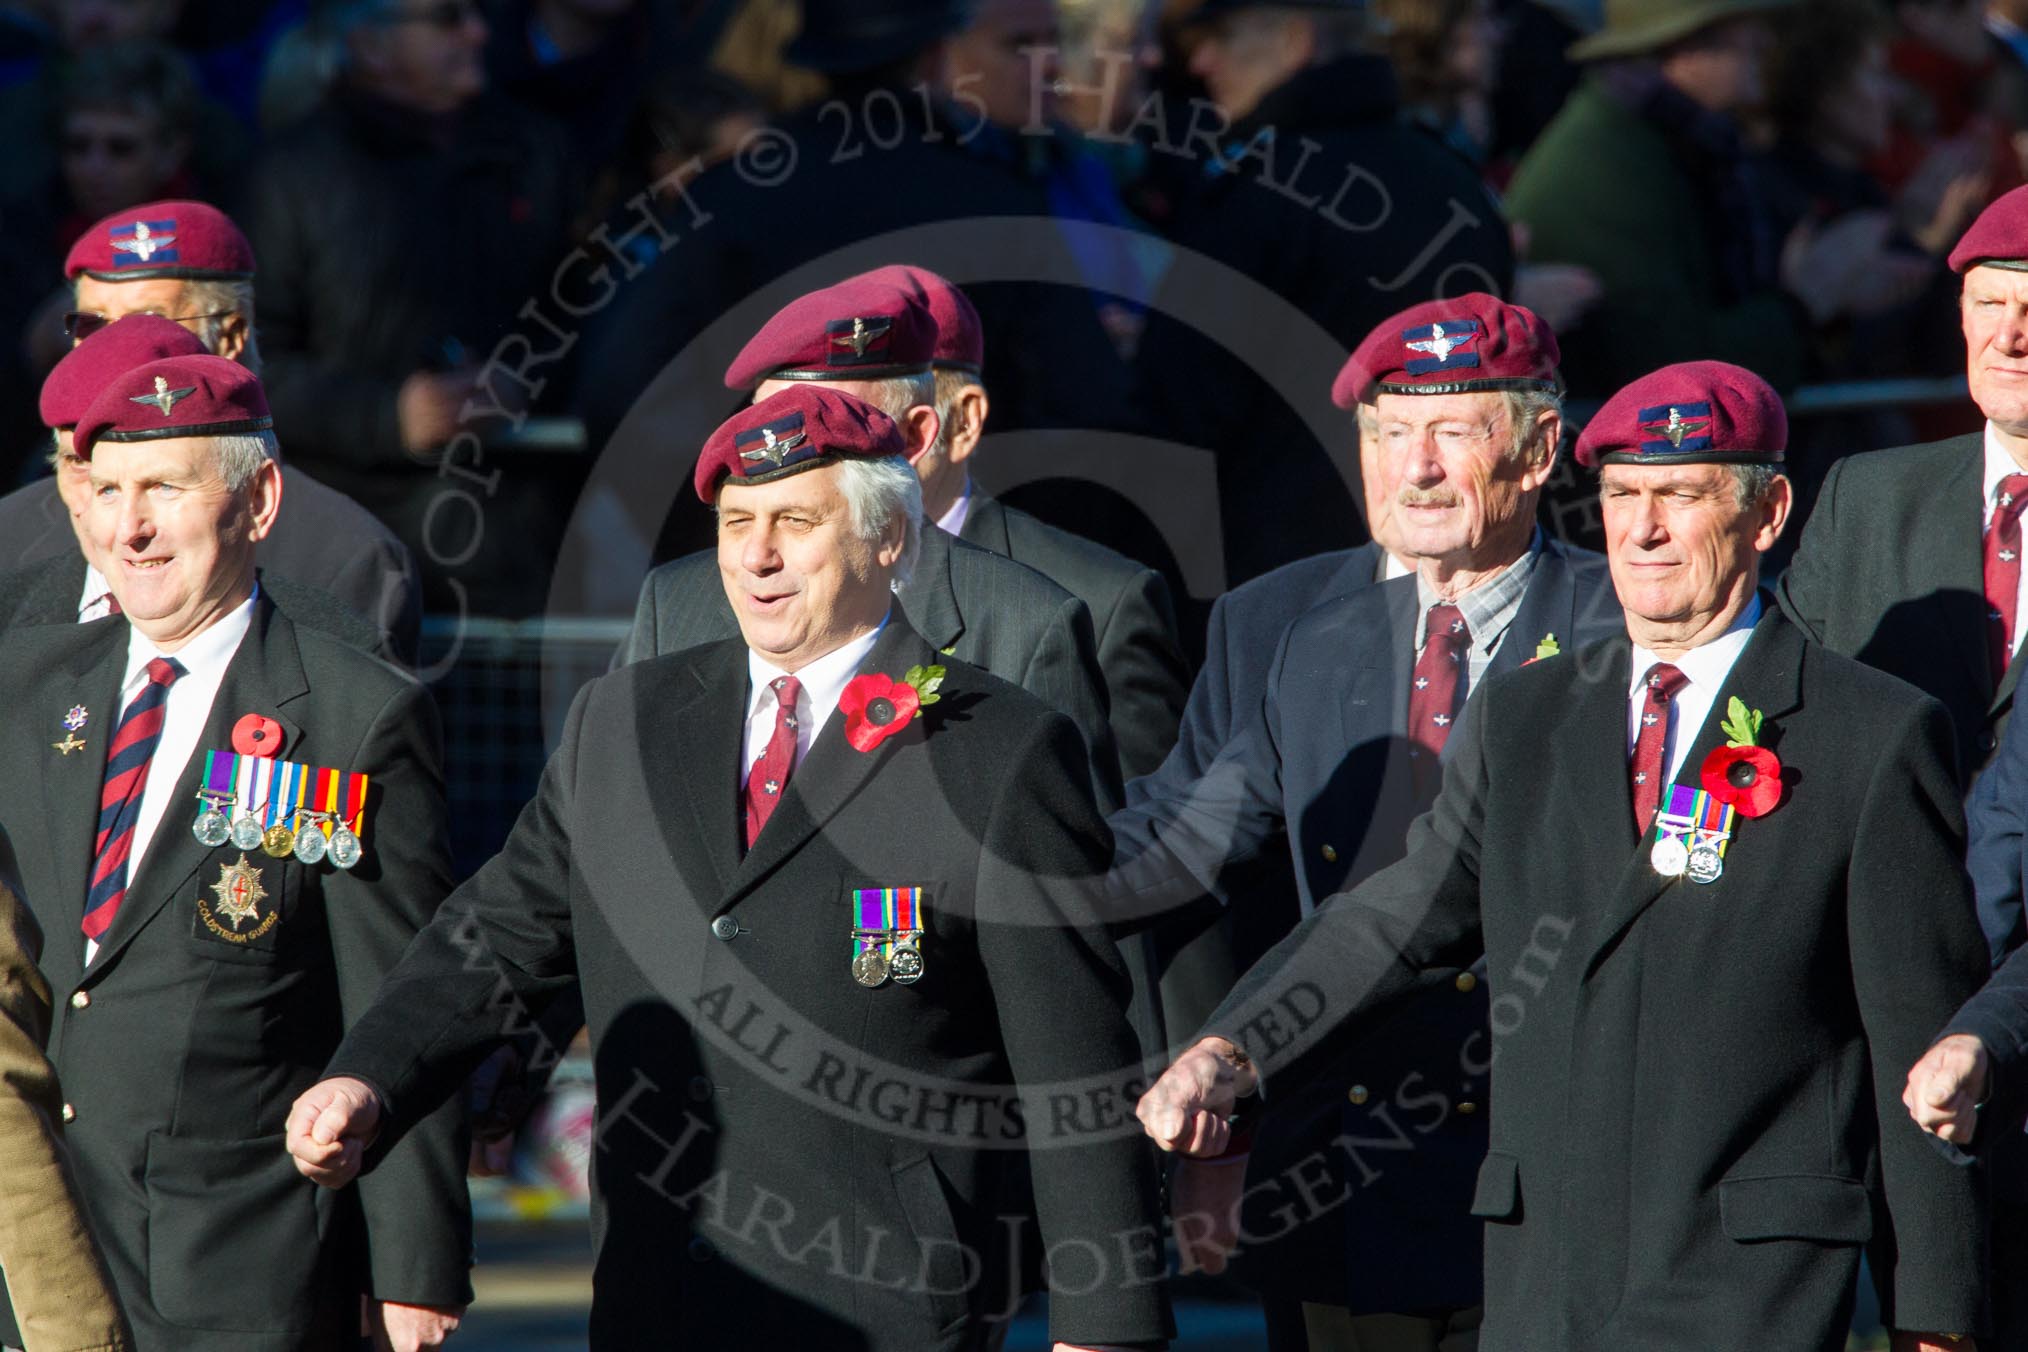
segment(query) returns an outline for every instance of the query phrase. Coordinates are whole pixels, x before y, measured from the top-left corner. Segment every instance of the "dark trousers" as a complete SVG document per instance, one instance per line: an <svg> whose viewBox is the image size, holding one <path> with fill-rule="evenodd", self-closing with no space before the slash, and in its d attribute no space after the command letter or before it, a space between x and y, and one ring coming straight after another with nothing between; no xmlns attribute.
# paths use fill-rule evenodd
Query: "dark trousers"
<svg viewBox="0 0 2028 1352"><path fill-rule="evenodd" d="M1481 1315L1480 1308L1412 1315L1390 1314L1353 1314L1340 1307L1271 1299L1263 1301L1269 1352L1476 1352Z"/></svg>

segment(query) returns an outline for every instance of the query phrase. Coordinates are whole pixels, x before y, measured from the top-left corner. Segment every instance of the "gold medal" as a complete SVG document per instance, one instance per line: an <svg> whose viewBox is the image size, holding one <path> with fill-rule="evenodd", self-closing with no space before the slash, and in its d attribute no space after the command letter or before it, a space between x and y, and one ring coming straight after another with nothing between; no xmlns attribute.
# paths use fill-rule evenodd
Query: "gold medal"
<svg viewBox="0 0 2028 1352"><path fill-rule="evenodd" d="M263 835L261 848L270 856L279 859L288 857L292 854L295 844L295 833L291 827L284 823L278 823L268 828Z"/></svg>
<svg viewBox="0 0 2028 1352"><path fill-rule="evenodd" d="M888 978L890 973L887 960L878 947L872 947L859 952L852 961L852 972L856 981L863 986L870 988L881 986Z"/></svg>

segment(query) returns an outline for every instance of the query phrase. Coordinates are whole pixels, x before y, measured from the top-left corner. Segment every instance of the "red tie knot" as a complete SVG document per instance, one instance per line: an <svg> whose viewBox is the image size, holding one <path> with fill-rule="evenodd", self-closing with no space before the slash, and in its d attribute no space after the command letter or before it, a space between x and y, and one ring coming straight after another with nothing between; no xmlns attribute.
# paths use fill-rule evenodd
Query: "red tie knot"
<svg viewBox="0 0 2028 1352"><path fill-rule="evenodd" d="M1689 683L1688 678L1680 669L1670 663L1657 663L1648 670L1646 684L1652 698L1660 702L1668 702L1685 686Z"/></svg>
<svg viewBox="0 0 2028 1352"><path fill-rule="evenodd" d="M184 673L184 669L177 661L158 657L147 662L146 671L148 679L151 683L165 687L169 686Z"/></svg>
<svg viewBox="0 0 2028 1352"><path fill-rule="evenodd" d="M1453 604L1440 602L1430 607L1427 613L1426 640L1439 639L1447 644L1460 648L1469 647L1471 640L1469 630L1459 608Z"/></svg>

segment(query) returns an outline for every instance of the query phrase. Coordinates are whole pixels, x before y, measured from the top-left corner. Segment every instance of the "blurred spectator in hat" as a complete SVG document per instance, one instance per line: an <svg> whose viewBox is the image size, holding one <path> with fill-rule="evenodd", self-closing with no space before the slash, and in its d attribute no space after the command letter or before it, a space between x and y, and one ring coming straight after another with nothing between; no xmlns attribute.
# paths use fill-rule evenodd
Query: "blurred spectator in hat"
<svg viewBox="0 0 2028 1352"><path fill-rule="evenodd" d="M436 465L471 407L499 414L472 429L484 431L521 409L508 382L479 383L478 367L526 298L539 294L563 255L576 186L565 140L552 125L487 88L481 53L488 29L474 0L341 0L321 10L319 35L339 62L337 79L322 106L275 141L254 176L249 228L262 258L268 393L293 458L379 515L417 554L432 605L519 614L536 606L546 585L556 499L571 492L564 470L523 466L495 481L477 522L469 510L430 512L445 482Z"/></svg>
<svg viewBox="0 0 2028 1352"><path fill-rule="evenodd" d="M1507 201L1510 214L1530 228L1535 258L1590 265L1604 283L1604 297L1567 339L1568 372L1574 392L1600 393L1658 365L1686 357L1722 357L1748 366L1784 389L1804 378L1813 327L1858 314L1875 313L1905 297L1883 293L1878 280L1893 269L1886 218L1858 216L1781 235L1772 197L1750 163L1739 120L1766 97L1765 71L1774 40L1769 15L1793 0L1614 0L1604 28L1571 49L1594 70L1518 167Z"/></svg>
<svg viewBox="0 0 2028 1352"><path fill-rule="evenodd" d="M232 219L205 203L173 200L145 203L97 222L79 234L64 265L73 308L64 327L76 346L42 383L40 411L54 438L55 486L36 481L0 499L0 569L0 623L68 623L86 617L104 589L95 585L90 554L66 525L65 501L75 517L86 464L66 442L66 428L105 381L136 364L183 350L159 333L165 326L212 353L256 370L254 255ZM413 560L398 540L362 507L291 463L287 470L288 493L272 534L257 547L260 566L318 593L355 618L368 646L397 661L413 662L420 628L420 587Z"/></svg>
<svg viewBox="0 0 2028 1352"><path fill-rule="evenodd" d="M1336 461L1313 429L1325 415L1270 384L1352 349L1384 318L1441 291L1509 290L1514 262L1506 226L1472 166L1424 130L1402 122L1398 82L1362 3L1261 4L1246 0L1212 0L1193 15L1189 65L1211 96L1186 111L1191 135L1171 131L1172 152L1188 158L1197 180L1172 221L1178 256L1162 282L1136 362L1138 408L1151 430L1181 445L1206 448L1216 455L1226 580L1234 584L1295 559L1360 542L1354 468ZM1292 306L1333 340L1326 346L1285 317ZM1261 448L1273 447L1275 474L1259 473ZM1226 268L1243 275L1244 287L1222 282Z"/></svg>

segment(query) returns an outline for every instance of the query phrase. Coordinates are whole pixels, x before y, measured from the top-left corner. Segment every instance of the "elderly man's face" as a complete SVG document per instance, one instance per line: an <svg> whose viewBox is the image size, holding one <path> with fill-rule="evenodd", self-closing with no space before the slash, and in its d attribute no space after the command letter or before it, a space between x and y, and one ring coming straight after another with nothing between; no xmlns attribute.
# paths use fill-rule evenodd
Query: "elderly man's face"
<svg viewBox="0 0 2028 1352"><path fill-rule="evenodd" d="M1029 122L1037 111L1045 120L1055 114L1054 84L1059 74L1059 32L1055 0L984 0L968 28L947 42L944 87L964 104L976 100L992 123L1005 127L1017 127Z"/></svg>
<svg viewBox="0 0 2028 1352"><path fill-rule="evenodd" d="M2015 435L2028 434L2028 272L1981 265L1966 273L1960 303L1962 329L1967 349L1967 377L1972 398L1986 416L2005 431Z"/></svg>
<svg viewBox="0 0 2028 1352"><path fill-rule="evenodd" d="M165 651L182 645L245 599L254 579L254 545L269 533L280 501L280 471L268 461L245 488L230 491L221 477L214 438L184 437L126 443L100 441L93 449L86 525L111 591L135 626Z"/></svg>
<svg viewBox="0 0 2028 1352"><path fill-rule="evenodd" d="M885 539L868 540L856 533L842 488L843 465L833 464L754 486L728 480L719 492L717 552L722 581L748 647L782 670L793 672L873 628L889 608L891 575L903 552L905 525L895 520Z"/></svg>
<svg viewBox="0 0 2028 1352"><path fill-rule="evenodd" d="M73 429L63 428L55 431L56 450L54 477L58 492L68 511L72 526L86 559L96 565L98 556L92 545L86 517L92 498L90 478L91 462L75 452Z"/></svg>
<svg viewBox="0 0 2028 1352"><path fill-rule="evenodd" d="M1510 552L1527 539L1535 494L1547 479L1554 458L1545 455L1532 466L1515 452L1515 432L1504 395L1494 391L1445 395L1378 394L1374 400L1382 469L1388 487L1394 533L1406 553L1471 568L1493 567L1506 560L1486 557L1489 552Z"/></svg>
<svg viewBox="0 0 2028 1352"><path fill-rule="evenodd" d="M1762 502L1741 506L1734 476L1726 466L1711 464L1655 465L1608 464L1601 468L1601 501L1610 568L1632 637L1647 647L1711 638L1719 624L1743 608L1757 583L1759 556L1773 546L1785 522L1790 499L1788 481L1779 477Z"/></svg>

